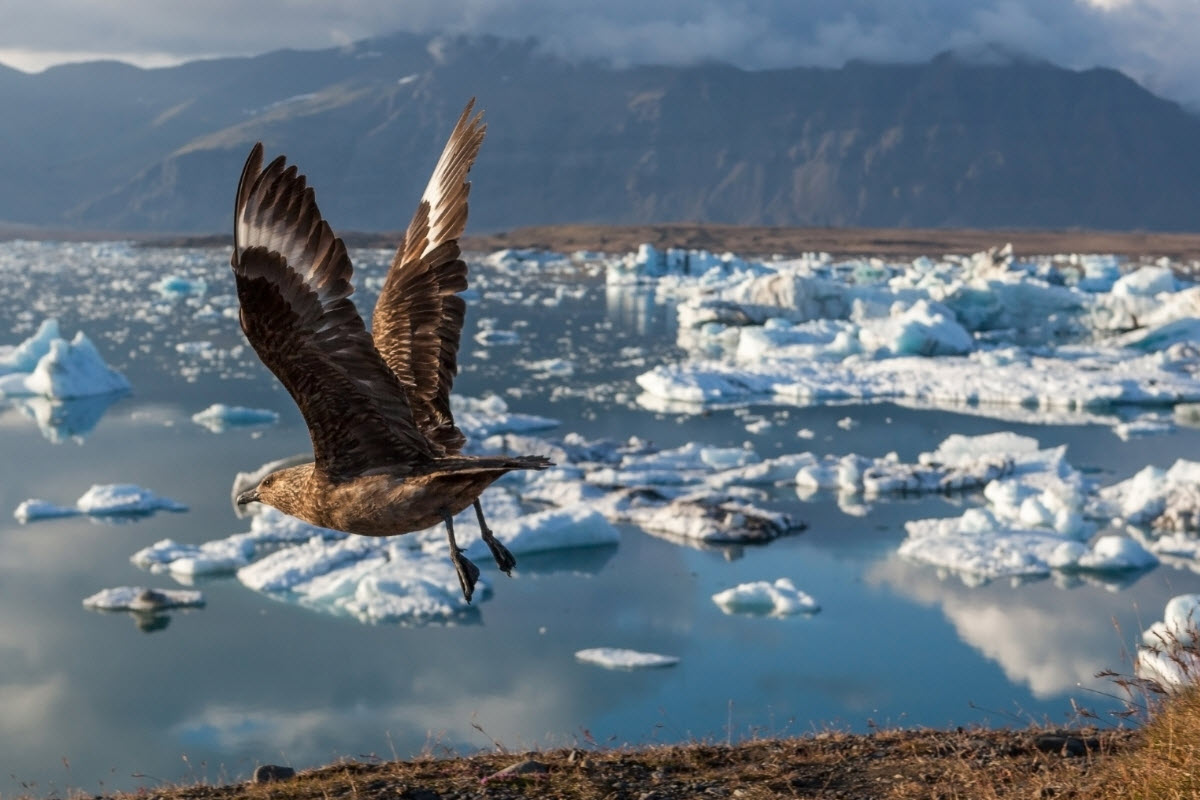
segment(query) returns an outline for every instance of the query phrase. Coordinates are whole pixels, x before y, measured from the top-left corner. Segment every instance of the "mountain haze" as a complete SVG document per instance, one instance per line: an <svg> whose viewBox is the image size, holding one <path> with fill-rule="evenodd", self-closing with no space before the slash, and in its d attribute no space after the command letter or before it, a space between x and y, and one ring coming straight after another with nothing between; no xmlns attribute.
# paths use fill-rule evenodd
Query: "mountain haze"
<svg viewBox="0 0 1200 800"><path fill-rule="evenodd" d="M485 110L490 132L474 171L471 231L563 222L630 223L688 221L781 225L1065 228L1196 230L1200 175L1200 120L1113 70L1072 71L1032 60L939 56L929 63L905 65L852 62L841 69L805 68L750 72L719 64L618 69L594 62L570 62L542 54L532 41L424 37L400 34L337 49L206 60L151 71L111 62L59 66L34 75L0 67L0 169L0 220L33 225L133 232L217 232L229 228L235 184L250 145L262 139L269 154L283 152L307 174L334 229L392 230L404 227L461 106L473 95Z"/></svg>

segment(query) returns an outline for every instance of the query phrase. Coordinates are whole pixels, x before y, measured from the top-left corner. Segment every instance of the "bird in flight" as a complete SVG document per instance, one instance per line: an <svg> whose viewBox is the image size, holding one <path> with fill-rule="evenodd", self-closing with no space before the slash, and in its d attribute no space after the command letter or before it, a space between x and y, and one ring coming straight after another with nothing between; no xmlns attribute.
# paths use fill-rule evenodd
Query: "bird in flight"
<svg viewBox="0 0 1200 800"><path fill-rule="evenodd" d="M464 456L465 437L454 422L449 401L466 305L458 294L467 288L467 269L457 241L466 225L469 186L466 178L487 129L470 101L455 126L390 267L368 331L350 299L352 266L345 247L321 215L305 177L281 155L263 169L263 144L255 144L247 160L236 193L232 265L239 299L241 327L257 354L293 397L307 425L313 446L314 461L274 471L236 499L240 506L256 500L318 526L366 536L390 536L445 524L453 563L466 601L470 601L480 571L456 545L452 516L473 504L483 538L500 569L510 575L516 560L486 524L478 496L495 480L513 470L544 469L552 464L543 456Z"/></svg>

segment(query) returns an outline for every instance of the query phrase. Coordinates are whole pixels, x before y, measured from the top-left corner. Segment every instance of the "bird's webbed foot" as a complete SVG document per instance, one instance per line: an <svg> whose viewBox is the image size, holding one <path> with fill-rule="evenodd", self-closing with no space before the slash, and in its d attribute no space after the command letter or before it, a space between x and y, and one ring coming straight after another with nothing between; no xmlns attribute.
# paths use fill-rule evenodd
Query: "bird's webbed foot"
<svg viewBox="0 0 1200 800"><path fill-rule="evenodd" d="M480 575L479 569L476 565L463 555L462 551L457 545L454 536L452 518L448 512L443 511L442 515L446 526L451 560L455 568L465 600L470 604L474 589Z"/></svg>
<svg viewBox="0 0 1200 800"><path fill-rule="evenodd" d="M487 544L499 569L511 577L511 571L516 565L516 559L508 549L496 538L491 530L486 524L480 502L476 498L474 505L478 520L483 541Z"/></svg>

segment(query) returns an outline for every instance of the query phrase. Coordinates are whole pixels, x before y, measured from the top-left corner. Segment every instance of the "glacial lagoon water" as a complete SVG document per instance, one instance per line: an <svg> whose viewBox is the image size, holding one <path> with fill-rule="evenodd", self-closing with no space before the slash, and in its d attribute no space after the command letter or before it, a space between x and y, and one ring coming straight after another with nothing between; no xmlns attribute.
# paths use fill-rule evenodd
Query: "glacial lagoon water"
<svg viewBox="0 0 1200 800"><path fill-rule="evenodd" d="M1129 652L1172 595L1200 591L1200 575L1183 565L1123 573L977 582L897 555L908 520L954 516L982 503L979 492L856 499L769 485L755 504L804 520L807 530L763 544L686 546L621 523L619 545L523 555L512 580L490 571L493 594L451 624L364 624L252 592L232 576L196 578L207 605L154 618L85 610L82 599L102 589L126 584L178 588L175 578L144 572L129 562L133 552L164 538L196 544L248 529L229 503L234 474L307 449L307 433L292 402L240 340L225 250L143 250L123 244L0 244L0 344L16 344L52 316L68 336L82 329L134 388L126 397L54 406L43 400L9 400L0 410L0 793L152 787L159 782L245 778L260 762L306 767L341 758L385 758L552 746L715 740L885 726L1010 725L1075 720L1074 703L1104 715L1121 707L1099 669L1132 670ZM1105 485L1200 453L1200 430L1180 425L1166 435L1122 440L1108 423L1045 425L959 411L877 403L797 407L762 401L703 410L651 410L637 402L636 376L679 357L674 306L646 285L609 286L596 269L542 270L533 275L477 263L455 392L467 396L501 395L511 411L555 418L561 424L543 437L641 438L666 448L697 442L716 447L751 447L763 457L800 452L915 458L951 435L1009 431L1036 438L1042 448L1066 445L1070 463ZM10 514L27 497L70 505L94 483L135 483L188 505L189 511L105 522L84 516L19 524ZM739 583L784 577L818 600L820 612L784 618L725 614L710 596ZM607 670L576 660L575 651L607 645L677 656L677 666L643 671ZM190 418L215 402L278 411L278 424L212 432ZM360 308L369 308L390 253L356 253ZM573 375L551 376L525 365L553 358L573 361ZM176 291L154 285L170 274L194 279ZM513 331L513 342L480 336L480 330Z"/></svg>

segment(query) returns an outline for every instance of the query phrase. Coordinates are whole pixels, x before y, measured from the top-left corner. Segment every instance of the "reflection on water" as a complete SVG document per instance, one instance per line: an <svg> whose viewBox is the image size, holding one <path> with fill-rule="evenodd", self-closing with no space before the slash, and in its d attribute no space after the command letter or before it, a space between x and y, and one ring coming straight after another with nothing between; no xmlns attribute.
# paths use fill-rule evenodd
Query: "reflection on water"
<svg viewBox="0 0 1200 800"><path fill-rule="evenodd" d="M9 405L35 421L43 436L52 443L58 444L69 440L80 441L90 433L113 404L127 396L126 391L100 395L69 399L53 399L42 397L19 398L9 401Z"/></svg>
<svg viewBox="0 0 1200 800"><path fill-rule="evenodd" d="M608 284L605 290L607 319L620 329L644 336L655 332L656 321L661 315L655 299L655 291L653 285L641 284Z"/></svg>
<svg viewBox="0 0 1200 800"><path fill-rule="evenodd" d="M895 556L909 519L957 515L978 496L862 499L774 486L762 504L808 524L807 531L760 546L682 547L625 525L619 546L523 556L513 579L492 573L492 598L473 607L471 624L412 628L362 625L252 593L231 577L197 580L208 601L205 610L141 618L86 612L80 600L103 588L127 584L170 588L177 579L141 572L128 561L132 552L165 538L192 545L247 529L227 500L236 473L310 447L306 431L287 395L240 345L236 321L201 312L212 296L161 302L149 286L181 261L215 293L230 292L226 253L217 250L120 252L108 280L92 281L90 271L107 268L105 245L62 276L74 293L60 303L51 274L23 283L0 281L14 305L0 309L0 333L37 321L14 318L36 285L49 293L36 304L86 332L136 387L132 398L81 405L26 401L0 415L0 528L0 775L37 783L37 793L154 786L139 773L169 781L243 778L262 761L307 766L346 756L491 748L492 737L511 749L577 743L585 729L600 742L659 742L727 735L798 733L829 725L864 730L868 721L908 725L1011 724L1008 713L1058 723L1071 715L1070 699L1104 710L1095 671L1116 668L1146 618L1157 618L1169 596L1200 589L1200 574L1168 566L1099 583L1088 577L972 586ZM525 283L472 266L482 298L471 306L456 391L472 396L501 392L513 410L562 419L558 435L648 439L665 448L696 441L723 448L749 444L762 456L790 453L897 455L908 462L952 433L974 435L1006 430L1038 438L1043 447L1068 444L1071 461L1105 484L1200 451L1200 430L1122 443L1107 427L1042 425L892 405L749 410L773 420L772 427L748 431L745 412L717 409L696 415L636 407L634 376L675 353L670 308L657 302L650 287L617 288L589 278L583 298L530 307L526 300L553 297L556 278ZM132 482L187 504L191 510L102 527L77 517L19 526L10 513L25 498L75 499L94 483ZM821 613L787 619L725 615L711 596L742 582L785 578L820 602ZM280 411L278 426L213 436L187 420L216 401ZM679 656L677 668L647 672L605 671L575 661L575 651L605 645ZM511 353L474 344L475 321L485 316L506 330L528 321ZM551 357L575 363L569 392L514 365ZM210 341L211 359L175 350L176 343ZM47 441L78 441L66 450Z"/></svg>

